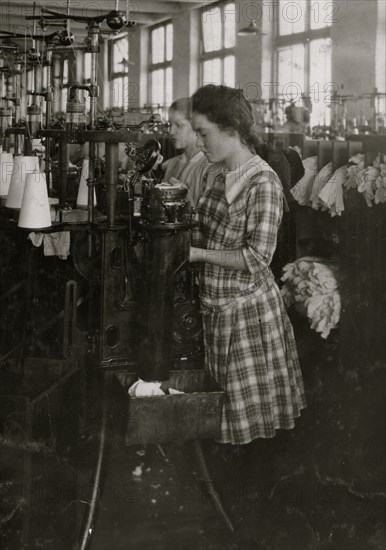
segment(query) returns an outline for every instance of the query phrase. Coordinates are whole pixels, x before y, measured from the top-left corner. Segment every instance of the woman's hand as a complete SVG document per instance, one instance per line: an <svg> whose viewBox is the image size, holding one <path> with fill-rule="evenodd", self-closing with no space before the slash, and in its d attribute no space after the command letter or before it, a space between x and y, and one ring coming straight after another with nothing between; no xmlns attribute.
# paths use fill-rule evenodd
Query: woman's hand
<svg viewBox="0 0 386 550"><path fill-rule="evenodd" d="M200 261L199 256L199 251L203 251L202 249L190 246L189 257L189 262L192 263L199 261ZM201 261L203 261L202 258ZM201 255L202 257L202 254Z"/></svg>

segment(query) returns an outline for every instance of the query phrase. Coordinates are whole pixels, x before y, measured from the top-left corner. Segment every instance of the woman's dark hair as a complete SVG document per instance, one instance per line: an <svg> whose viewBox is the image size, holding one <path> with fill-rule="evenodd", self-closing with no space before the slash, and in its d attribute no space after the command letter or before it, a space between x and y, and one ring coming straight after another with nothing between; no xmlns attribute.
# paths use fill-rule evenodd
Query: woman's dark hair
<svg viewBox="0 0 386 550"><path fill-rule="evenodd" d="M192 111L206 116L208 120L218 125L220 129L231 134L238 133L242 142L248 146L254 149L259 140L254 131L254 120L251 105L244 96L242 90L228 87L224 85L217 85L209 84L198 89L192 96Z"/></svg>
<svg viewBox="0 0 386 550"><path fill-rule="evenodd" d="M303 174L292 173L290 165L284 153L261 140L256 132L251 104L245 98L241 89L236 89L221 85L209 84L198 89L191 98L192 111L206 116L208 120L218 125L220 129L231 134L237 131L242 142L249 147L252 152L256 153L272 167L279 177L288 202L293 198L289 194L290 189ZM295 150L293 153L298 156Z"/></svg>

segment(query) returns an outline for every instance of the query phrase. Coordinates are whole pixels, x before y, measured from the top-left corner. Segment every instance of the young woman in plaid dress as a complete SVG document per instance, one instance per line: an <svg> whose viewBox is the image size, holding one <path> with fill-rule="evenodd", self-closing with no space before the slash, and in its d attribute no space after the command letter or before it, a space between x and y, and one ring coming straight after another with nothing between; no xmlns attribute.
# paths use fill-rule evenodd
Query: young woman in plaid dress
<svg viewBox="0 0 386 550"><path fill-rule="evenodd" d="M278 176L254 151L253 121L252 110L241 91L223 86L208 85L201 88L192 96L192 123L197 135L197 143L213 166L212 171L217 174L205 187L197 206L196 216L199 223L199 230L190 251L190 261L200 263L200 292L204 327L205 367L226 393L222 417L220 442L241 445L258 438L272 438L278 429L291 429L305 404L304 391L293 332L279 290L269 267L275 248L283 207L283 192Z"/></svg>

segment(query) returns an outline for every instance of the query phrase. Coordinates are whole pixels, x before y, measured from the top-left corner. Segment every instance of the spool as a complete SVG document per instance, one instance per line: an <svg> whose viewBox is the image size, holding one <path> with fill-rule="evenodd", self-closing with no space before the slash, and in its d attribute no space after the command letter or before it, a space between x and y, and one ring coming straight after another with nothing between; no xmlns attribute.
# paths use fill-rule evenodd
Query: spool
<svg viewBox="0 0 386 550"><path fill-rule="evenodd" d="M46 182L46 175L37 170L27 175L20 213L18 223L19 227L31 229L41 229L51 227L51 214Z"/></svg>
<svg viewBox="0 0 386 550"><path fill-rule="evenodd" d="M89 176L89 159L84 159L83 162L80 180L78 192L77 199L76 203L78 208L88 208L88 189L87 180ZM95 186L94 189L94 207L96 204L96 197Z"/></svg>
<svg viewBox="0 0 386 550"><path fill-rule="evenodd" d="M14 163L12 153L0 152L0 198L6 198L8 194L10 185L13 168Z"/></svg>
<svg viewBox="0 0 386 550"><path fill-rule="evenodd" d="M5 205L7 208L20 209L21 207L26 180L28 174L32 174L35 171L39 171L39 164L38 157L34 156L25 156L19 155L14 157L13 169L7 198Z"/></svg>

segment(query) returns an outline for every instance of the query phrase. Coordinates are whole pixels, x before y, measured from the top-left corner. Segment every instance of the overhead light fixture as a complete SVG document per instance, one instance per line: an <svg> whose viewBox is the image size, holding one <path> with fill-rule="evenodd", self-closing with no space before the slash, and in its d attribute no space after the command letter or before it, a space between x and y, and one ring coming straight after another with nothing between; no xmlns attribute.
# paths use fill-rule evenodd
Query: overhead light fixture
<svg viewBox="0 0 386 550"><path fill-rule="evenodd" d="M259 31L260 33L260 29L257 28L255 21L251 21L249 25L246 27L239 30L237 34L239 35L237 36L249 36L256 35Z"/></svg>

